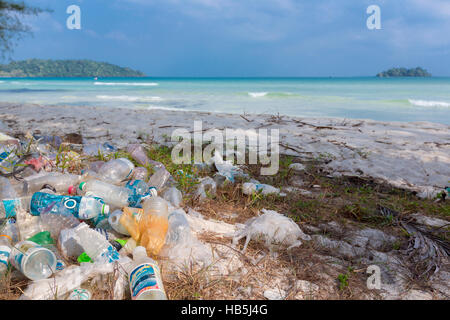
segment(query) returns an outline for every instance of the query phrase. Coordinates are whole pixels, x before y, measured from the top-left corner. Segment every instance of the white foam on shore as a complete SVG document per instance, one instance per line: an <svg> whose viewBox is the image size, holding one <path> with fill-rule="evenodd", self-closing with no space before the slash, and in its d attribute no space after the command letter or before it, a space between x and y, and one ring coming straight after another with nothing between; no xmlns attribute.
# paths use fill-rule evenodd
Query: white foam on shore
<svg viewBox="0 0 450 320"><path fill-rule="evenodd" d="M257 98L266 96L269 93L267 92L248 92L248 95L254 98Z"/></svg>
<svg viewBox="0 0 450 320"><path fill-rule="evenodd" d="M162 101L163 99L159 97L155 96L141 96L143 97L135 96L122 95L118 96L102 95L97 95L96 98L101 100L114 101L138 102L147 102Z"/></svg>
<svg viewBox="0 0 450 320"><path fill-rule="evenodd" d="M449 102L437 101L419 100L408 99L409 103L415 106L428 107L450 107L450 103Z"/></svg>
<svg viewBox="0 0 450 320"><path fill-rule="evenodd" d="M94 85L98 85L113 86L157 86L160 84L156 83L144 83L135 82L131 83L127 82L119 83L121 82L94 82Z"/></svg>

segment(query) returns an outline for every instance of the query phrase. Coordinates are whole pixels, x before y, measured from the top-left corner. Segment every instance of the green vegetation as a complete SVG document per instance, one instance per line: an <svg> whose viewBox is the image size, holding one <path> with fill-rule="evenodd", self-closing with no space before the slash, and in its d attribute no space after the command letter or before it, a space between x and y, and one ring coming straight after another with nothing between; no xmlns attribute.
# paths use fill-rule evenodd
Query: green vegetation
<svg viewBox="0 0 450 320"><path fill-rule="evenodd" d="M89 60L50 60L30 59L28 60L12 62L6 65L0 65L0 77L92 77L96 76L101 77L142 77L146 75L142 72L133 70L129 68L123 68L112 64L101 62L97 62Z"/></svg>
<svg viewBox="0 0 450 320"><path fill-rule="evenodd" d="M20 18L26 15L37 15L44 11L44 10L21 3L4 0L0 0L0 57L4 58L7 53L11 53L16 40L31 32L30 26L22 23Z"/></svg>
<svg viewBox="0 0 450 320"><path fill-rule="evenodd" d="M419 67L415 68L408 69L404 68L393 68L386 71L380 72L382 73L377 74L377 77L429 77L433 76L426 70L421 68L422 67Z"/></svg>

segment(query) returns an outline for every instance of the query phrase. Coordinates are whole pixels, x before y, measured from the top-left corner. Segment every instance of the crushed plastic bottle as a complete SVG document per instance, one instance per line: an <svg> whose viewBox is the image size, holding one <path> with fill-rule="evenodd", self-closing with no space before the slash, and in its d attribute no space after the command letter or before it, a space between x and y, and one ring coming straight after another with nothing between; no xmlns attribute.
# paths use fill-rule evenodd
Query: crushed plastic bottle
<svg viewBox="0 0 450 320"><path fill-rule="evenodd" d="M169 224L168 231L166 237L166 244L170 246L176 245L178 243L187 241L189 238L190 228L189 223L187 219L186 214L183 210L176 210L171 212L168 218Z"/></svg>
<svg viewBox="0 0 450 320"><path fill-rule="evenodd" d="M164 168L160 168L151 176L149 180L148 185L152 187L155 187L158 192L160 192L170 177L171 176L169 172Z"/></svg>
<svg viewBox="0 0 450 320"><path fill-rule="evenodd" d="M42 192L37 192L31 197L30 211L32 215L37 216L43 213L50 212L56 213L61 212L69 212L77 218L84 220L95 218L100 214L107 214L109 211L109 206L104 203L102 199L95 197L68 196L54 195Z"/></svg>
<svg viewBox="0 0 450 320"><path fill-rule="evenodd" d="M73 229L78 238L77 240L88 256L91 257L94 262L113 262L119 259L119 255L115 248L98 232L92 229L85 223L81 223L80 225Z"/></svg>
<svg viewBox="0 0 450 320"><path fill-rule="evenodd" d="M249 182L243 184L242 189L243 193L247 195L251 195L252 193L259 192L264 195L273 194L277 194L281 196L285 196L286 194L285 193L281 193L279 188L276 188L272 186L265 184L257 184Z"/></svg>
<svg viewBox="0 0 450 320"><path fill-rule="evenodd" d="M132 157L135 160L140 164L144 166L147 166L150 162L150 161L145 151L141 145L137 144L132 144L127 147L127 151Z"/></svg>
<svg viewBox="0 0 450 320"><path fill-rule="evenodd" d="M79 188L82 193L86 194L87 192L91 192L97 196L101 198L107 203L120 208L127 206L130 196L132 196L132 192L128 189L123 187L116 186L112 184L103 181L97 180L88 180L90 181L80 183Z"/></svg>
<svg viewBox="0 0 450 320"><path fill-rule="evenodd" d="M51 276L56 270L57 259L55 255L52 251L37 244L31 241L21 241L12 248L10 259L11 264L30 280L38 280L45 279Z"/></svg>
<svg viewBox="0 0 450 320"><path fill-rule="evenodd" d="M106 142L104 143L93 144L85 145L83 147L83 153L89 156L96 156L100 154L106 155L117 151L117 148L110 144Z"/></svg>
<svg viewBox="0 0 450 320"><path fill-rule="evenodd" d="M213 196L214 195L216 194L217 186L216 182L211 177L207 177L205 178L200 180L200 182L193 196L197 196L201 199L206 199L207 197L207 193Z"/></svg>
<svg viewBox="0 0 450 320"><path fill-rule="evenodd" d="M129 160L125 158L117 158L119 159L114 159L107 162L99 169L98 174L98 178L103 181L113 184L117 184L125 180L130 177L134 168L134 164Z"/></svg>
<svg viewBox="0 0 450 320"><path fill-rule="evenodd" d="M4 173L8 173L12 172L14 168L16 163L19 159L15 153L16 148L18 147L11 145L1 145L0 148L0 172Z"/></svg>
<svg viewBox="0 0 450 320"><path fill-rule="evenodd" d="M133 300L167 300L159 267L155 261L147 256L146 250L143 246L138 246L133 251L133 263L129 266L127 271L130 288L131 296Z"/></svg>
<svg viewBox="0 0 450 320"><path fill-rule="evenodd" d="M180 207L181 204L183 199L181 191L179 190L175 187L172 187L163 192L163 198L170 203L175 207Z"/></svg>
<svg viewBox="0 0 450 320"><path fill-rule="evenodd" d="M120 223L126 228L133 238L135 240L147 249L149 254L158 255L164 244L166 235L168 228L168 206L166 201L160 197L153 197L145 200L143 204L143 209L138 211L128 211L124 210L124 214L120 217Z"/></svg>

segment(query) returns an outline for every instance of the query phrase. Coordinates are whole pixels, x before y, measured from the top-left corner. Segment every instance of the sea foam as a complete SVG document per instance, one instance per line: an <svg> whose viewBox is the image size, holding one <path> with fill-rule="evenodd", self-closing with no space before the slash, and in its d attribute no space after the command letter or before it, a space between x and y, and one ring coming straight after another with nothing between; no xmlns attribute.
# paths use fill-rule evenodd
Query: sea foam
<svg viewBox="0 0 450 320"><path fill-rule="evenodd" d="M122 95L118 96L102 95L97 95L96 98L102 100L114 101L135 102L145 102L162 101L162 98L155 96L140 96L142 97L136 96L132 96Z"/></svg>
<svg viewBox="0 0 450 320"><path fill-rule="evenodd" d="M263 97L267 95L269 93L267 92L248 92L248 95L254 98Z"/></svg>
<svg viewBox="0 0 450 320"><path fill-rule="evenodd" d="M130 83L126 82L121 83L119 82L94 82L94 85L98 85L113 86L157 86L160 84L156 83L147 83L141 82L143 83L138 82L134 82Z"/></svg>
<svg viewBox="0 0 450 320"><path fill-rule="evenodd" d="M450 107L450 103L449 102L437 101L419 100L408 99L409 103L415 106L428 107Z"/></svg>

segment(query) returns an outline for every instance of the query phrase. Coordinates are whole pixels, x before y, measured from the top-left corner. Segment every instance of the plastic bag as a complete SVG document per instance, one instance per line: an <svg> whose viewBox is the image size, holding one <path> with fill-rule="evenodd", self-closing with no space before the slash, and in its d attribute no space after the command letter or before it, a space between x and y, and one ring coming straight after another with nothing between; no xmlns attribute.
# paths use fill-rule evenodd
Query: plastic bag
<svg viewBox="0 0 450 320"><path fill-rule="evenodd" d="M263 240L271 252L278 247L283 245L288 246L287 250L299 246L303 243L298 239L300 238L304 240L311 240L310 236L303 233L297 224L291 219L283 215L271 210L262 209L263 215L249 219L244 225L237 225L241 228L233 235L233 243L234 245L241 239L245 237L246 239L243 250L245 251L250 240Z"/></svg>

